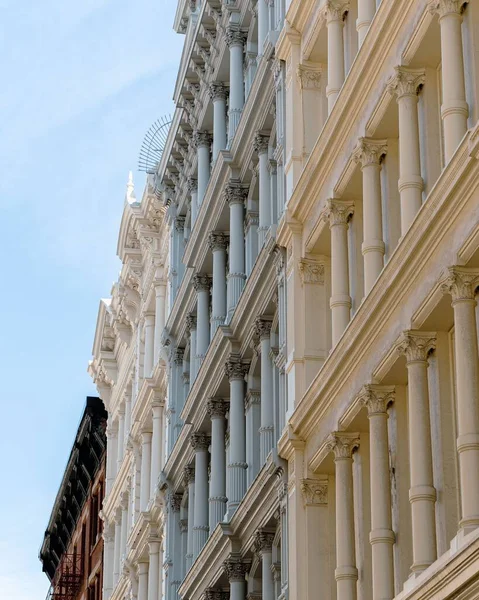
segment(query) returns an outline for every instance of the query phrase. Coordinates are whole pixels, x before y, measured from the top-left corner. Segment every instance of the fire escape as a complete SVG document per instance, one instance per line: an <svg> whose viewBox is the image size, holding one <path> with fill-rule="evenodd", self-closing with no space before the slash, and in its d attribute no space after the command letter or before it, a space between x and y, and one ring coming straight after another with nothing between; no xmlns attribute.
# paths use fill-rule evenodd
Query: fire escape
<svg viewBox="0 0 479 600"><path fill-rule="evenodd" d="M81 555L77 554L64 554L60 563L56 571L46 600L75 600L76 596L81 584L82 572L82 564Z"/></svg>

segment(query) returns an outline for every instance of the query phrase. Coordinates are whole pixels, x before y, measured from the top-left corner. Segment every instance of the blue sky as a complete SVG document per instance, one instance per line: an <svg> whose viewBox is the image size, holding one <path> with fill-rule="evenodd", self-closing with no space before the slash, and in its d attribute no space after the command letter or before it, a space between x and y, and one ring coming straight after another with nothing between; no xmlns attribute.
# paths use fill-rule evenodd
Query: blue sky
<svg viewBox="0 0 479 600"><path fill-rule="evenodd" d="M2 84L0 99L0 212L3 229L0 358L3 371L1 401L2 429L0 440L2 491L0 495L0 600L44 600L49 585L36 557L87 395L96 393L85 369L90 357L99 299L108 295L121 266L115 255L128 171L134 170L137 197L141 197L145 177L135 172L142 139L153 120L173 110L171 99L183 38L172 31L176 0L0 0L0 45Z"/></svg>

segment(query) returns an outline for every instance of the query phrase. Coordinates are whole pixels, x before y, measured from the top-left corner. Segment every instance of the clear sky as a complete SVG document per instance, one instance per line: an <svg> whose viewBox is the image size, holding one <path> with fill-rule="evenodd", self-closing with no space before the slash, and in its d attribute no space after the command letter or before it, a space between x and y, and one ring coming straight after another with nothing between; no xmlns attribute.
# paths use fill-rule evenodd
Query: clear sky
<svg viewBox="0 0 479 600"><path fill-rule="evenodd" d="M129 169L134 170L137 198L141 198L145 178L136 172L138 156L144 134L156 118L173 111L172 94L183 39L171 30L177 0L0 0L0 76L0 217L3 228L2 280L0 298L1 429L0 440L1 483L0 504L0 600L44 600L49 585L38 560L38 552L87 395L96 394L86 370L90 357L100 297L107 297L120 269L116 246Z"/></svg>

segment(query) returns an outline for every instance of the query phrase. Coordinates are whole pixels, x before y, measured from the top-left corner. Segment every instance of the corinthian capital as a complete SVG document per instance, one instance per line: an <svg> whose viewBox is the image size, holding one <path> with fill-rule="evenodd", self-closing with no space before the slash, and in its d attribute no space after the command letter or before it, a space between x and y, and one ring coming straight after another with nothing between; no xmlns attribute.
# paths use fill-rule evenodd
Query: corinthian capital
<svg viewBox="0 0 479 600"><path fill-rule="evenodd" d="M442 293L451 295L453 302L468 301L475 301L475 291L479 284L479 271L464 267L458 267L456 266L448 268L441 282L441 289Z"/></svg>
<svg viewBox="0 0 479 600"><path fill-rule="evenodd" d="M182 496L180 494L171 493L168 497L169 506L173 512L178 512L180 511L181 503Z"/></svg>
<svg viewBox="0 0 479 600"><path fill-rule="evenodd" d="M173 359L176 365L182 365L184 356L184 349L182 348L176 348L173 357Z"/></svg>
<svg viewBox="0 0 479 600"><path fill-rule="evenodd" d="M304 64L300 64L297 68L297 75L299 83L302 89L318 89L321 87L322 69L321 67L314 67Z"/></svg>
<svg viewBox="0 0 479 600"><path fill-rule="evenodd" d="M212 139L210 134L208 132L204 131L198 131L198 130L194 132L193 137L193 141L194 145L196 148L205 147L209 147L211 144Z"/></svg>
<svg viewBox="0 0 479 600"><path fill-rule="evenodd" d="M377 140L369 138L361 137L353 153L353 159L363 167L371 165L379 165L382 158L387 154L387 140Z"/></svg>
<svg viewBox="0 0 479 600"><path fill-rule="evenodd" d="M359 398L360 403L368 409L368 416L372 416L378 414L387 413L387 406L394 401L395 394L395 390L394 386L383 386L370 384L363 387L360 393Z"/></svg>
<svg viewBox="0 0 479 600"><path fill-rule="evenodd" d="M323 9L323 15L326 20L328 24L334 21L343 21L349 9L349 0L326 0Z"/></svg>
<svg viewBox="0 0 479 600"><path fill-rule="evenodd" d="M224 568L226 572L227 577L229 581L244 581L245 576L249 569L249 564L245 562L238 558L239 559L229 559L223 563Z"/></svg>
<svg viewBox="0 0 479 600"><path fill-rule="evenodd" d="M211 279L208 275L204 274L196 274L193 278L193 284L195 291L199 292L200 291L209 291L211 284Z"/></svg>
<svg viewBox="0 0 479 600"><path fill-rule="evenodd" d="M192 177L189 177L187 180L187 188L190 194L195 193L197 190L197 179Z"/></svg>
<svg viewBox="0 0 479 600"><path fill-rule="evenodd" d="M186 326L189 332L191 332L191 330L196 330L197 326L197 321L196 317L193 313L189 313L186 317Z"/></svg>
<svg viewBox="0 0 479 600"><path fill-rule="evenodd" d="M195 476L195 470L193 466L185 466L183 470L183 478L185 485L187 487L190 483L194 482Z"/></svg>
<svg viewBox="0 0 479 600"><path fill-rule="evenodd" d="M327 201L327 206L323 216L324 219L329 221L331 227L337 225L346 225L354 212L354 206L353 202L344 200L331 199Z"/></svg>
<svg viewBox="0 0 479 600"><path fill-rule="evenodd" d="M192 448L196 451L204 451L208 450L210 439L206 433L202 432L196 432L190 435L190 441Z"/></svg>
<svg viewBox="0 0 479 600"><path fill-rule="evenodd" d="M227 203L231 205L232 204L241 203L242 205L246 201L248 194L248 186L238 183L231 183L226 186L224 193L224 196Z"/></svg>
<svg viewBox="0 0 479 600"><path fill-rule="evenodd" d="M328 505L328 480L304 479L301 482L301 489L303 496L304 504L311 506L312 505Z"/></svg>
<svg viewBox="0 0 479 600"><path fill-rule="evenodd" d="M218 232L214 231L209 233L208 239L208 243L209 249L213 252L217 250L225 250L227 246L228 242L228 235L222 232Z"/></svg>
<svg viewBox="0 0 479 600"><path fill-rule="evenodd" d="M425 81L425 69L416 69L399 66L395 66L395 73L387 83L387 88L390 93L399 99L403 96L417 96L418 91Z"/></svg>
<svg viewBox="0 0 479 600"><path fill-rule="evenodd" d="M430 352L436 348L436 334L431 332L413 331L410 330L403 332L396 344L396 350L401 355L405 355L407 363L414 362L422 362L427 361L427 357Z"/></svg>
<svg viewBox="0 0 479 600"><path fill-rule="evenodd" d="M255 550L258 554L264 551L271 552L273 542L274 538L274 534L270 532L263 529L259 529L255 535L254 544Z"/></svg>
<svg viewBox="0 0 479 600"><path fill-rule="evenodd" d="M263 153L268 151L269 141L269 136L265 135L260 132L256 132L253 142L253 149L259 154Z"/></svg>
<svg viewBox="0 0 479 600"><path fill-rule="evenodd" d="M230 381L237 379L243 380L248 371L249 368L247 364L243 363L239 357L231 356L225 364L225 373L227 377Z"/></svg>
<svg viewBox="0 0 479 600"><path fill-rule="evenodd" d="M226 413L226 403L222 399L216 398L212 398L207 401L207 412L211 419L218 418L224 418Z"/></svg>
<svg viewBox="0 0 479 600"><path fill-rule="evenodd" d="M461 15L463 11L464 7L470 0L428 0L428 10L433 14L438 14L439 18L441 18L449 14Z"/></svg>
<svg viewBox="0 0 479 600"><path fill-rule="evenodd" d="M243 32L231 27L227 27L225 35L226 39L226 43L230 49L232 46L239 46L243 47L245 39L245 35Z"/></svg>
<svg viewBox="0 0 479 600"><path fill-rule="evenodd" d="M359 433L339 432L333 432L330 436L327 445L329 451L333 452L336 460L351 459L353 451L359 447Z"/></svg>
<svg viewBox="0 0 479 600"><path fill-rule="evenodd" d="M213 102L219 99L226 100L227 91L225 85L221 82L212 82L209 87L209 92L210 98Z"/></svg>
<svg viewBox="0 0 479 600"><path fill-rule="evenodd" d="M271 328L272 326L272 322L270 319L266 319L261 317L258 317L255 322L255 332L257 336L261 339L270 337Z"/></svg>

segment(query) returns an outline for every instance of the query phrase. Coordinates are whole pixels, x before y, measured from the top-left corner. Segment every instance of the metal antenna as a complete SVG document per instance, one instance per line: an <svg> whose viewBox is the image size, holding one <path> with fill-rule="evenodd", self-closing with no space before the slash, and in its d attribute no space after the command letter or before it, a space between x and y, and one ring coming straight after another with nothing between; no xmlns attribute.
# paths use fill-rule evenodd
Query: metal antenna
<svg viewBox="0 0 479 600"><path fill-rule="evenodd" d="M139 156L138 169L149 174L155 174L156 170L161 158L166 142L170 125L172 121L171 115L166 115L156 120L149 129L146 134L142 144Z"/></svg>

